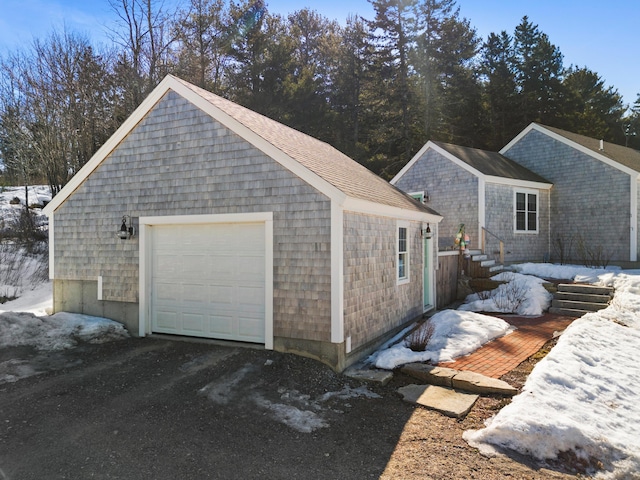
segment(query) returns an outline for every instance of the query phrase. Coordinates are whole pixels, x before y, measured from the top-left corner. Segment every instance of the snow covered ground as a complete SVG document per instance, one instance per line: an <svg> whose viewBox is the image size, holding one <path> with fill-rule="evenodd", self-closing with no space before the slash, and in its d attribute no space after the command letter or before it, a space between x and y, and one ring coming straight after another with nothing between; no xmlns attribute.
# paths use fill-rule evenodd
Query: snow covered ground
<svg viewBox="0 0 640 480"><path fill-rule="evenodd" d="M566 279L570 278L615 287L615 296L609 307L599 312L588 314L577 320L564 332L557 344L545 358L537 364L519 395L488 422L485 429L465 432L464 438L473 446L488 454L495 453L494 446L508 448L543 460L556 458L563 452L573 452L580 459L591 465L605 467L596 477L621 479L640 478L640 384L637 380L640 376L640 365L637 354L640 343L640 272L622 271L597 271L575 267L527 264L519 266L521 273Z"/></svg>

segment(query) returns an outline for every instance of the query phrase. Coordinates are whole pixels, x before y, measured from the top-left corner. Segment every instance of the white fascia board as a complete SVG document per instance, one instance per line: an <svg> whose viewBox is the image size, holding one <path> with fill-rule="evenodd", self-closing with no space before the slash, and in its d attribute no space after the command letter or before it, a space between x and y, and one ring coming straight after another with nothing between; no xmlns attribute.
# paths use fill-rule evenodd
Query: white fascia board
<svg viewBox="0 0 640 480"><path fill-rule="evenodd" d="M126 137L158 102L170 88L172 83L177 83L172 77L166 77L145 99L140 105L123 123L116 131L98 150L91 158L44 208L43 213L48 216L56 210L82 183L102 162Z"/></svg>
<svg viewBox="0 0 640 480"><path fill-rule="evenodd" d="M499 151L500 154L505 155L507 151L511 148L517 143L533 129L536 125L535 123L531 123L515 137L505 146Z"/></svg>
<svg viewBox="0 0 640 480"><path fill-rule="evenodd" d="M365 200L348 197L341 206L345 211L387 217L397 219L411 220L438 223L444 218L439 215L396 207L373 202Z"/></svg>
<svg viewBox="0 0 640 480"><path fill-rule="evenodd" d="M412 158L393 178L389 183L395 185L398 180L419 160L428 149L435 146L432 141L428 141Z"/></svg>
<svg viewBox="0 0 640 480"><path fill-rule="evenodd" d="M222 223L247 223L273 221L273 212L255 212L253 213L222 214L186 215L158 216L151 216L139 217L139 225L192 225Z"/></svg>
<svg viewBox="0 0 640 480"><path fill-rule="evenodd" d="M554 184L539 182L507 178L501 177L491 176L487 175L484 178L487 183L490 183L522 188L529 188L541 190L550 190Z"/></svg>
<svg viewBox="0 0 640 480"><path fill-rule="evenodd" d="M579 151L614 168L634 177L638 175L639 172L623 165L609 158L570 140L563 136L546 129L542 126L537 124L532 124L524 130L506 146L500 151L501 155L505 152L532 130L535 130L574 149Z"/></svg>
<svg viewBox="0 0 640 480"><path fill-rule="evenodd" d="M344 342L345 329L344 326L344 222L343 224L344 213L342 207L336 202L332 201L331 204L331 343L340 343Z"/></svg>

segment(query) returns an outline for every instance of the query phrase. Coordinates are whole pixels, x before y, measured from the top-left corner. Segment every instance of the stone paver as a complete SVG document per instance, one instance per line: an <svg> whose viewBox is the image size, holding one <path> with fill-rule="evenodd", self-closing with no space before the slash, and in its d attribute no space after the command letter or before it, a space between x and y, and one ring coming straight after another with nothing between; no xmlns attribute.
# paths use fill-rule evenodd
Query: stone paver
<svg viewBox="0 0 640 480"><path fill-rule="evenodd" d="M429 409L438 411L448 416L456 418L465 416L472 408L479 396L480 395L459 392L448 388L431 385L418 385L412 384L398 389L404 400L408 402L417 404Z"/></svg>

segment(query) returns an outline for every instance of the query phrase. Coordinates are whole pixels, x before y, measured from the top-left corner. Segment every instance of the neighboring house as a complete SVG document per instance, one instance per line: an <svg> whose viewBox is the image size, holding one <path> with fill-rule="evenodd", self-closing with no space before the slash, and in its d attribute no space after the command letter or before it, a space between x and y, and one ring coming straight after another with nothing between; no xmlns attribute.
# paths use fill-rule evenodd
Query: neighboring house
<svg viewBox="0 0 640 480"><path fill-rule="evenodd" d="M632 149L535 123L530 125L499 152L553 182L551 195L550 230L550 254L557 259L561 247L565 250L564 255L579 261L600 256L603 261L625 262L638 260L638 222L640 166L640 152Z"/></svg>
<svg viewBox="0 0 640 480"><path fill-rule="evenodd" d="M54 309L108 317L125 323L134 336L158 333L232 340L262 344L267 348L298 353L320 359L340 371L400 328L435 306L434 242L426 232L428 228L436 235L440 215L414 200L329 145L169 75L44 210L50 221L50 273L54 288Z"/></svg>
<svg viewBox="0 0 640 480"><path fill-rule="evenodd" d="M470 238L469 248L481 249L483 229L485 229L485 252L491 254L499 252L499 239L505 243L504 261L541 260L548 254L549 224L549 201L552 184L546 179L498 153L439 142L429 141L390 182L416 198L421 198L444 217L439 226L439 247L443 250L453 246L460 224L465 224L465 232Z"/></svg>

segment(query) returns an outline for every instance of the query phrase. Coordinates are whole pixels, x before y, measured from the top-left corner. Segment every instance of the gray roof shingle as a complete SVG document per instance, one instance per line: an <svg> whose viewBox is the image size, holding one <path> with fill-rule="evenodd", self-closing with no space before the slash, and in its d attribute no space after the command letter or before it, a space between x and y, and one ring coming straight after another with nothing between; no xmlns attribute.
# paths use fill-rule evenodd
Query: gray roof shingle
<svg viewBox="0 0 640 480"><path fill-rule="evenodd" d="M616 162L640 173L640 152L631 148L603 141L603 150L600 150L600 140L588 137L583 135L570 132L561 129L540 124L538 126L548 130L588 149L594 152L604 156Z"/></svg>
<svg viewBox="0 0 640 480"><path fill-rule="evenodd" d="M517 180L523 180L527 181L551 184L552 183L521 165L499 153L495 152L434 141L433 143L485 175Z"/></svg>

